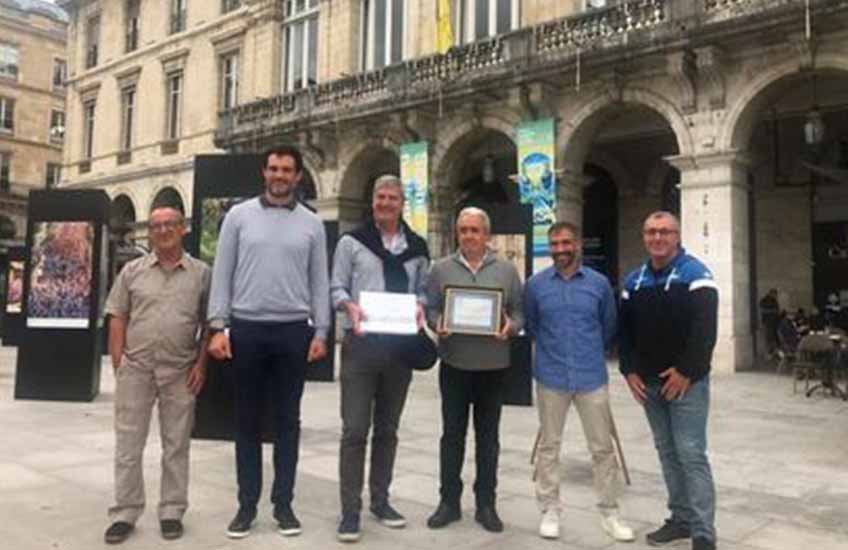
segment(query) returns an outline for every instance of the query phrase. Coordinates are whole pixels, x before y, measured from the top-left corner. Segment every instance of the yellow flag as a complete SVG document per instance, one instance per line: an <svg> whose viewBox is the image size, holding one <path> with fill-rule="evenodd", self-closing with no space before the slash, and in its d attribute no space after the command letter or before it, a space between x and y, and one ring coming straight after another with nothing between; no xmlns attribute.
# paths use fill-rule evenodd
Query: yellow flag
<svg viewBox="0 0 848 550"><path fill-rule="evenodd" d="M454 45L451 12L451 0L438 0L437 5L437 49L438 53L444 54L448 49Z"/></svg>

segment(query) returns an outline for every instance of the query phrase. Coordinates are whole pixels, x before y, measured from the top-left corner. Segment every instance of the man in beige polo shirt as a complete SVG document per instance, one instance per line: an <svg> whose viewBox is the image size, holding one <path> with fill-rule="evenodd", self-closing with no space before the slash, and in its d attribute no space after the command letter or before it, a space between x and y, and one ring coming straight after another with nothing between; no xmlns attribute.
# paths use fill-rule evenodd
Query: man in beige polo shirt
<svg viewBox="0 0 848 550"><path fill-rule="evenodd" d="M187 507L190 435L193 427L195 398L205 381L206 341L203 329L211 275L210 270L205 264L184 252L182 240L186 230L182 211L168 206L155 206L149 218L149 238L153 252L127 264L117 277L108 299L105 312L110 315L109 347L116 378L115 405L115 505L108 510L111 523L105 534L105 542L111 544L123 542L131 533L145 506L143 474L143 453L154 403L158 401L159 422L162 445L162 473L158 512L162 537L173 540L183 534L182 517Z"/></svg>

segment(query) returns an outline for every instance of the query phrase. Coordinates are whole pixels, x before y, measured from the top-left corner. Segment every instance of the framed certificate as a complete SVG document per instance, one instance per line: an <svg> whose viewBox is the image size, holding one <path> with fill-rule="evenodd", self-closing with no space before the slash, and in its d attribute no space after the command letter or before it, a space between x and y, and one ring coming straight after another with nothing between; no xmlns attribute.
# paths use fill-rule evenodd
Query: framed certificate
<svg viewBox="0 0 848 550"><path fill-rule="evenodd" d="M446 286L444 306L442 320L445 330L455 333L495 336L501 329L503 294L502 289L481 287Z"/></svg>

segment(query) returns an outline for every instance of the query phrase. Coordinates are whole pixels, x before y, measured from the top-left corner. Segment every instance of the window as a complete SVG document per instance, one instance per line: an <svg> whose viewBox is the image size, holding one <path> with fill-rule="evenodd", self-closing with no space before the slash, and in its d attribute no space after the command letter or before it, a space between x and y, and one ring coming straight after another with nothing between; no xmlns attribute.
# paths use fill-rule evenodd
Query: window
<svg viewBox="0 0 848 550"><path fill-rule="evenodd" d="M134 86L123 89L121 93L121 136L120 149L124 151L131 150L133 143L133 131L134 109L136 90Z"/></svg>
<svg viewBox="0 0 848 550"><path fill-rule="evenodd" d="M0 191L8 192L11 187L10 169L11 165L11 153L0 153Z"/></svg>
<svg viewBox="0 0 848 550"><path fill-rule="evenodd" d="M140 0L126 0L126 15L125 22L126 26L125 47L125 52L132 52L138 48L140 11Z"/></svg>
<svg viewBox="0 0 848 550"><path fill-rule="evenodd" d="M221 12L226 13L234 10L241 7L242 1L240 0L222 0L222 7Z"/></svg>
<svg viewBox="0 0 848 550"><path fill-rule="evenodd" d="M370 70L401 61L403 57L405 28L404 0L363 0L362 23L362 66L364 70Z"/></svg>
<svg viewBox="0 0 848 550"><path fill-rule="evenodd" d="M14 114L15 102L13 99L9 98L0 97L0 132L14 133Z"/></svg>
<svg viewBox="0 0 848 550"><path fill-rule="evenodd" d="M237 104L238 96L238 53L234 52L221 56L220 61L221 89L221 105L222 109L229 109L233 107Z"/></svg>
<svg viewBox="0 0 848 550"><path fill-rule="evenodd" d="M54 61L52 82L53 84L53 88L57 90L62 90L64 89L67 77L67 64L65 60L56 59Z"/></svg>
<svg viewBox="0 0 848 550"><path fill-rule="evenodd" d="M61 180L61 165L56 163L47 163L45 172L46 178L45 184L47 189L51 189L57 187Z"/></svg>
<svg viewBox="0 0 848 550"><path fill-rule="evenodd" d="M318 9L318 0L288 0L285 7L286 19L284 25L284 50L283 54L284 66L283 70L285 91L291 91L313 85L317 82Z"/></svg>
<svg viewBox="0 0 848 550"><path fill-rule="evenodd" d="M100 20L99 16L89 18L86 28L86 48L85 67L88 69L96 66L98 62L98 54L100 31Z"/></svg>
<svg viewBox="0 0 848 550"><path fill-rule="evenodd" d="M466 43L507 32L518 28L519 16L519 0L460 0L460 4L458 28L462 29L461 36Z"/></svg>
<svg viewBox="0 0 848 550"><path fill-rule="evenodd" d="M186 29L186 11L187 0L171 0L170 30L171 34L177 33Z"/></svg>
<svg viewBox="0 0 848 550"><path fill-rule="evenodd" d="M9 44L0 43L0 77L6 78L17 79L18 75L19 61L19 52L17 46Z"/></svg>
<svg viewBox="0 0 848 550"><path fill-rule="evenodd" d="M182 72L178 72L167 76L167 100L166 111L167 115L166 124L166 139L176 139L180 136L181 130L181 101L183 76Z"/></svg>
<svg viewBox="0 0 848 550"><path fill-rule="evenodd" d="M65 127L65 112L57 110L52 110L51 112L49 136L51 142L61 143L64 139Z"/></svg>
<svg viewBox="0 0 848 550"><path fill-rule="evenodd" d="M93 155L93 143L95 124L95 115L96 101L92 100L84 103L83 106L83 158L90 159Z"/></svg>

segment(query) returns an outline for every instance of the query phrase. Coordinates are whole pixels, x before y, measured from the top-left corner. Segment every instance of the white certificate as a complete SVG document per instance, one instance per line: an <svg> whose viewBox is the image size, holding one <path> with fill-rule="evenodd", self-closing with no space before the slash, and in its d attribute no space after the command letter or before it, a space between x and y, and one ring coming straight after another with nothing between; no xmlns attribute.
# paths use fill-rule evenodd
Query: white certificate
<svg viewBox="0 0 848 550"><path fill-rule="evenodd" d="M485 328L491 327L493 314L493 302L491 297L472 296L456 296L454 303L453 315L452 320L454 324L470 327Z"/></svg>
<svg viewBox="0 0 848 550"><path fill-rule="evenodd" d="M367 333L384 334L414 334L418 332L416 317L417 307L417 300L415 294L407 294L364 291L359 294L359 306L363 310L365 317L361 325L362 329Z"/></svg>

